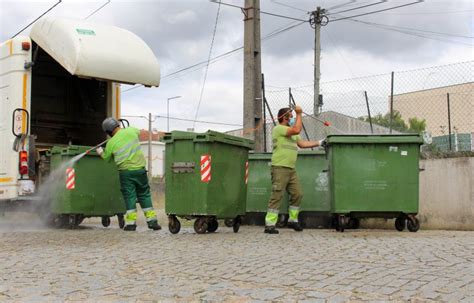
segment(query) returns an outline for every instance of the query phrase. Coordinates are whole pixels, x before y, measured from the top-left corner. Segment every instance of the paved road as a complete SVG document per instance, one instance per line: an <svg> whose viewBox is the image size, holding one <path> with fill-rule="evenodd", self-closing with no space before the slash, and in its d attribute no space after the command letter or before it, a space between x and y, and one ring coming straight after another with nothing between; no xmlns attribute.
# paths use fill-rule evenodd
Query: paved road
<svg viewBox="0 0 474 303"><path fill-rule="evenodd" d="M339 302L365 300L379 300L452 301L474 302L474 232L422 231L416 233L374 230L361 230L338 233L328 230L306 230L301 233L285 230L279 235L265 235L259 227L244 227L235 235L230 228L222 227L214 234L198 235L188 226L177 235L172 235L167 231L153 232L140 228L136 233L126 233L114 226L107 229L87 220L79 230L56 230L25 228L6 231L5 225L0 224L0 301L95 301L99 300L120 301L142 300L189 301L218 301L253 302L264 301Z"/></svg>

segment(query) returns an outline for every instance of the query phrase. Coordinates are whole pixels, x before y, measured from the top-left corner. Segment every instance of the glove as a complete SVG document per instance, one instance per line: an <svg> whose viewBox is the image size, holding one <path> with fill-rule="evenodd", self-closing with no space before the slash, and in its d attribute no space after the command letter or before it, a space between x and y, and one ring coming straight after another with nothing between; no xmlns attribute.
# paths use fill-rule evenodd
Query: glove
<svg viewBox="0 0 474 303"><path fill-rule="evenodd" d="M301 114L302 112L302 108L300 106L296 105L294 109L297 114Z"/></svg>
<svg viewBox="0 0 474 303"><path fill-rule="evenodd" d="M327 141L324 139L317 141L319 142L319 146L325 148L326 148L327 144Z"/></svg>
<svg viewBox="0 0 474 303"><path fill-rule="evenodd" d="M101 157L102 155L104 152L104 151L102 147L98 147L96 150L97 154L98 153Z"/></svg>

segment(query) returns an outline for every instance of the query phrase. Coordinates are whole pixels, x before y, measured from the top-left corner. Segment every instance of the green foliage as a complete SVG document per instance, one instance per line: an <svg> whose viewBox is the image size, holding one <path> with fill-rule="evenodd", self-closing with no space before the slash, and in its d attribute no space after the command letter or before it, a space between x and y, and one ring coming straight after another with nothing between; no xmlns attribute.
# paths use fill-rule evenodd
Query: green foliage
<svg viewBox="0 0 474 303"><path fill-rule="evenodd" d="M407 125L398 111L394 111L393 116L392 129L396 131L403 132L407 132L420 133L426 129L426 119L410 118L409 120L409 124ZM390 128L390 113L386 113L385 115L379 114L372 117L372 123L388 128ZM369 122L368 117L359 117L359 120Z"/></svg>

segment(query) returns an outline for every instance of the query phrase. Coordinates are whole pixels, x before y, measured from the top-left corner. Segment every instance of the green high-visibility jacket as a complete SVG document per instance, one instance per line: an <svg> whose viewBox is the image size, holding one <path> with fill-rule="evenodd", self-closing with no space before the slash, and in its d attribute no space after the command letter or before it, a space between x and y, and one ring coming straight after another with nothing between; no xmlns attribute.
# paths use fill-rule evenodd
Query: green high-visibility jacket
<svg viewBox="0 0 474 303"><path fill-rule="evenodd" d="M141 150L139 142L139 136L140 130L133 127L127 127L129 128L120 129L107 143L102 156L103 159L109 161L113 158L118 167L119 170L133 170L144 169L146 165L146 161L143 153Z"/></svg>

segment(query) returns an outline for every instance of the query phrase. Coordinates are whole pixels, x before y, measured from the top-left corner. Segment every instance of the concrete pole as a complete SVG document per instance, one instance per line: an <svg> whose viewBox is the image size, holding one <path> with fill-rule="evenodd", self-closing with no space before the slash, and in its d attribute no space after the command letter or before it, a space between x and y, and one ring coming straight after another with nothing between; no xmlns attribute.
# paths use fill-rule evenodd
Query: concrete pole
<svg viewBox="0 0 474 303"><path fill-rule="evenodd" d="M152 176L152 115L153 114L149 113L148 122L149 122L148 133L149 137L148 135L148 176L151 180Z"/></svg>
<svg viewBox="0 0 474 303"><path fill-rule="evenodd" d="M321 15L321 8L317 7L315 18L315 35L314 58L314 115L317 115L321 113L321 106L319 98L320 92L320 70L321 48L320 34L321 26L321 21L320 23Z"/></svg>
<svg viewBox="0 0 474 303"><path fill-rule="evenodd" d="M261 67L260 28L260 0L245 0L244 19L244 101L243 118L244 136L255 141L255 151L263 151L263 127L265 127L262 117Z"/></svg>

